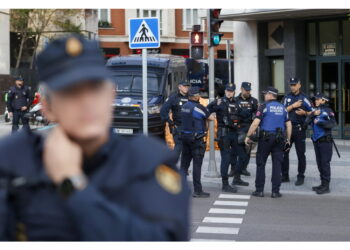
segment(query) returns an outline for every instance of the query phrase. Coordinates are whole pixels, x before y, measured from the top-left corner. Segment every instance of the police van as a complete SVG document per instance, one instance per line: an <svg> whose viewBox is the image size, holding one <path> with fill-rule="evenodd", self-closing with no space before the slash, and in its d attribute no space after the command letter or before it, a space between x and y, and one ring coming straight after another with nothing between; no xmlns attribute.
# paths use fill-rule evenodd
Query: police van
<svg viewBox="0 0 350 250"><path fill-rule="evenodd" d="M209 83L208 79L209 75L208 63L206 59L195 60L191 58L186 58L186 63L188 71L188 78L191 86L195 86L200 88L202 98L203 97L208 97L209 89ZM215 96L223 97L225 88L228 82L233 82L234 76L234 64L232 59L228 60L229 59L214 59L215 69L215 74L214 78L215 86ZM228 67L231 62L231 80L229 81L229 73Z"/></svg>
<svg viewBox="0 0 350 250"><path fill-rule="evenodd" d="M114 104L114 112L112 126L116 134L131 135L138 134L143 132L143 119L142 96L142 55L130 55L128 56L112 57L107 61L106 65L112 72L113 77L117 85L117 97ZM148 94L148 131L150 135L164 137L165 125L161 120L160 111L162 105L170 94L177 90L178 83L183 80L187 80L187 69L184 57L161 54L149 54L147 57L148 74L147 72Z"/></svg>

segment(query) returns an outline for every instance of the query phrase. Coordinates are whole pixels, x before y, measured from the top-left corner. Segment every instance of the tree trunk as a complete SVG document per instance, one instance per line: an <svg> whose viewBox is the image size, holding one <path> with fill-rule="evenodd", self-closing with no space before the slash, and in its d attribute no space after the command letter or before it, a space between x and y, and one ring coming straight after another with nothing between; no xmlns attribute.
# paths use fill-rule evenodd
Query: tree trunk
<svg viewBox="0 0 350 250"><path fill-rule="evenodd" d="M24 32L22 36L21 42L17 58L15 69L15 74L17 74L18 70L20 64L23 51L24 44L27 38L27 32Z"/></svg>

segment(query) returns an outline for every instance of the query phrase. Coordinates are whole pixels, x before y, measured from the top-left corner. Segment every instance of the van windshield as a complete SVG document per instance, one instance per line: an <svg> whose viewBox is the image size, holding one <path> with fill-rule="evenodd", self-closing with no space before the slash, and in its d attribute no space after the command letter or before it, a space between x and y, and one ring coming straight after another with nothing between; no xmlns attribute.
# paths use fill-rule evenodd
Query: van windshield
<svg viewBox="0 0 350 250"><path fill-rule="evenodd" d="M117 84L117 91L121 93L124 92L142 92L142 75L135 75L131 73L132 74L128 73L130 74L116 75L112 76ZM147 80L148 92L152 93L159 93L160 91L161 80L161 76L154 74L149 74L147 78Z"/></svg>

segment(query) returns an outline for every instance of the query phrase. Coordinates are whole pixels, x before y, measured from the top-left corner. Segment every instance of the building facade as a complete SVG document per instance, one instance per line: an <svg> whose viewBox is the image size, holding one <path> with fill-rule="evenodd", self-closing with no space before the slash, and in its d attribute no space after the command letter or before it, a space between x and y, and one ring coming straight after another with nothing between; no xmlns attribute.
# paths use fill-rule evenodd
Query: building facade
<svg viewBox="0 0 350 250"><path fill-rule="evenodd" d="M271 84L280 90L278 91L283 95L289 92L288 78L297 77L301 79L303 91L312 97L320 90L330 98L330 106L335 112L338 125L334 132L336 138L350 139L350 22L348 9L272 9L243 9L241 10L223 10L222 17L226 20L234 21L233 30L234 34L235 54L234 68L235 72L235 82L246 80L251 81L255 87L254 95L258 96L259 91Z"/></svg>
<svg viewBox="0 0 350 250"><path fill-rule="evenodd" d="M202 31L205 31L205 26L206 10L202 9L99 9L99 38L106 58L119 55L139 54L142 51L129 49L128 40L128 21L130 18L153 17L158 17L160 20L161 46L159 49L148 50L151 53L157 53L177 55L188 57L190 52L189 47L189 33L192 29L192 25L201 25ZM215 48L215 54L216 58L226 58L226 45L225 40L233 40L232 26L232 22L228 21L223 23L220 31L224 31L224 36L220 45ZM207 58L207 49L205 45L204 57Z"/></svg>
<svg viewBox="0 0 350 250"><path fill-rule="evenodd" d="M0 9L0 75L8 75L10 72L10 25L9 18L10 20L9 13L9 9Z"/></svg>

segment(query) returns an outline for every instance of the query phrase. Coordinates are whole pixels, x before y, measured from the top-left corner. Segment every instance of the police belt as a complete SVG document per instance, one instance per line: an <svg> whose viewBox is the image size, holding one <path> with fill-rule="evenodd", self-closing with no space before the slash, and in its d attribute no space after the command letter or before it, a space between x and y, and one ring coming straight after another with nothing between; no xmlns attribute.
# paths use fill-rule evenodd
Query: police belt
<svg viewBox="0 0 350 250"><path fill-rule="evenodd" d="M233 128L228 126L219 126L218 129L223 130L225 130L227 132L233 132L237 131L237 128Z"/></svg>
<svg viewBox="0 0 350 250"><path fill-rule="evenodd" d="M195 132L187 133L183 131L182 134L182 135L190 137L191 136L195 139L197 139L195 140L201 139L205 137L206 137L207 133L199 133Z"/></svg>
<svg viewBox="0 0 350 250"><path fill-rule="evenodd" d="M322 137L321 137L314 142L316 143L331 142L333 141L331 140L333 140L331 135L327 135Z"/></svg>

